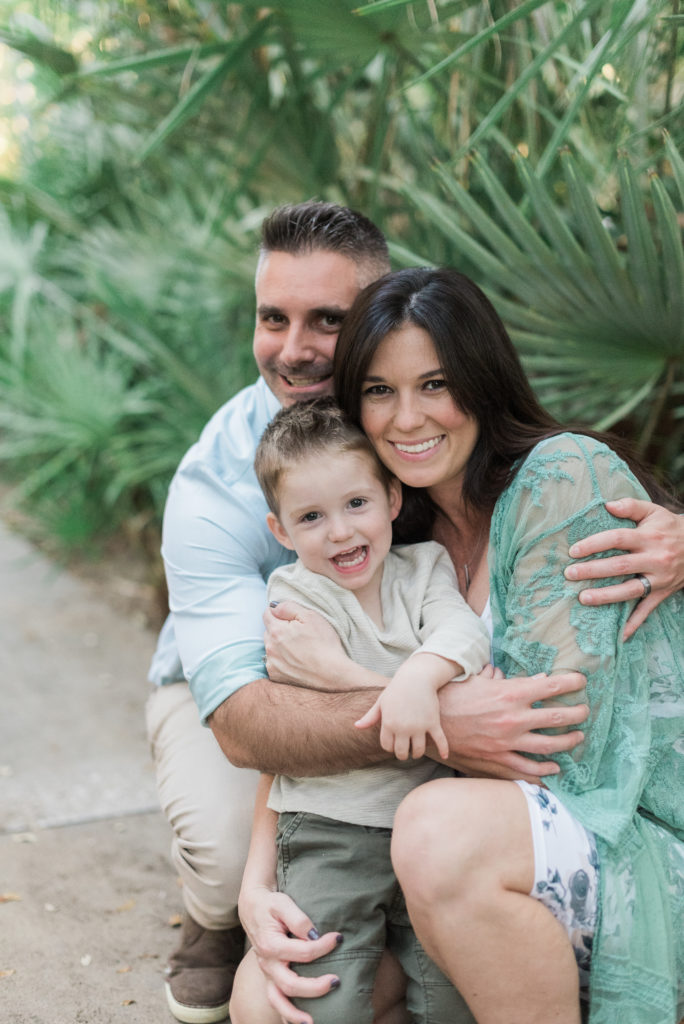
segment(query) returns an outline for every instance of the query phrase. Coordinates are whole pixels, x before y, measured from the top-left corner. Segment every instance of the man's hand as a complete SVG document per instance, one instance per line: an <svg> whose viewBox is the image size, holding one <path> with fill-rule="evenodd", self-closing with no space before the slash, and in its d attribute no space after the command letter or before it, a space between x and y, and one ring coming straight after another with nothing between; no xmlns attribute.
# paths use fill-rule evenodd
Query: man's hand
<svg viewBox="0 0 684 1024"><path fill-rule="evenodd" d="M587 588L580 593L579 601L586 605L599 605L636 599L638 602L627 621L623 635L624 640L628 639L662 601L684 586L684 518L648 501L627 498L606 503L606 507L613 516L633 520L637 525L637 529L615 528L590 536L572 546L569 553L572 558L583 558L611 549L618 549L625 553L593 561L572 564L565 569L565 577L571 580L591 580L614 576L628 576L622 583L600 588ZM644 584L638 579L637 575L646 575L651 585L651 592L644 598Z"/></svg>
<svg viewBox="0 0 684 1024"><path fill-rule="evenodd" d="M538 708L532 707L534 703L582 691L587 680L579 673L571 672L550 676L544 674L508 679L491 667L463 682L451 683L439 691L443 725L452 752L448 763L468 775L509 779L521 778L536 783L541 776L555 774L560 770L554 761L536 762L522 756L522 752L546 755L572 750L583 740L584 734L578 730L552 735L540 734L533 730L574 726L586 720L590 709L583 703L568 705L560 703Z"/></svg>

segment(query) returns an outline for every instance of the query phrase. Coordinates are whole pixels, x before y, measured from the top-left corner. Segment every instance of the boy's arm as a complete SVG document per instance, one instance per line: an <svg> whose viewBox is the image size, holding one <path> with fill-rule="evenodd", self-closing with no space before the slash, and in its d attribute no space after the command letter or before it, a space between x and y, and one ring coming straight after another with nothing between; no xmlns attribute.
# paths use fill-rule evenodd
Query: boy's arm
<svg viewBox="0 0 684 1024"><path fill-rule="evenodd" d="M452 679L464 679L481 669L489 659L489 635L481 619L472 611L459 593L457 578L447 551L440 545L434 543L404 549L404 557L412 559L417 570L416 579L426 581L420 608L420 623L418 631L422 644L395 674L390 684L371 709L356 725L361 729L381 722L380 741L383 749L394 752L398 759L424 756L428 736L432 739L440 758L446 760L449 755L449 746L440 719L439 691Z"/></svg>
<svg viewBox="0 0 684 1024"><path fill-rule="evenodd" d="M399 760L422 757L425 753L428 736L432 739L441 758L446 760L449 755L449 745L440 721L439 690L455 676L462 674L462 665L429 652L416 652L402 665L366 715L355 723L360 730L380 723L380 742L383 749L393 753Z"/></svg>

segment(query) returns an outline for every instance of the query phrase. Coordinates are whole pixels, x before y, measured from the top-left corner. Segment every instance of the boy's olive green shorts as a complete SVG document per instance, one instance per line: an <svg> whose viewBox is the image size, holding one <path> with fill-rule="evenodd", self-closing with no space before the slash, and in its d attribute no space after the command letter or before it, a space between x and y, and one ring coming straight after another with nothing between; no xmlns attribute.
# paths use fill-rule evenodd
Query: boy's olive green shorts
<svg viewBox="0 0 684 1024"><path fill-rule="evenodd" d="M414 1024L474 1024L474 1019L458 992L423 950L411 927L403 896L390 863L391 830L350 824L302 812L282 812L279 817L278 840L278 885L311 919L321 935L332 930L342 932L343 940L337 949L310 964L292 964L297 973L311 977L334 972L340 979L340 987L317 999L296 999L295 1004L311 1014L316 1024L373 1024L371 1000L377 968L384 949L388 948L399 961L407 977L407 1006Z"/></svg>

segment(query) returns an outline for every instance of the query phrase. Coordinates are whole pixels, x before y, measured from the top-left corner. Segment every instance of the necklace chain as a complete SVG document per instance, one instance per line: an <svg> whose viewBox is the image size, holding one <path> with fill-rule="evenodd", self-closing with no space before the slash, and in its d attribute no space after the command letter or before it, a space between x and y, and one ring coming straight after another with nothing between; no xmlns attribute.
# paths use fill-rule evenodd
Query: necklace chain
<svg viewBox="0 0 684 1024"><path fill-rule="evenodd" d="M466 561L461 563L457 563L454 558L455 551L452 555L453 549L448 540L445 534L441 540L450 551L452 561L456 570L462 572L465 584L464 593L468 591L472 582L471 569L480 555L482 550L482 544L485 533L485 528L489 528L489 520L485 517L480 523L480 527L475 541L471 549L470 554ZM455 531L458 536L460 532L448 515L440 510L445 526L451 531Z"/></svg>
<svg viewBox="0 0 684 1024"><path fill-rule="evenodd" d="M474 561L479 556L482 538L483 538L484 526L481 524L477 539L467 562L462 563L461 567L463 571L465 582L465 590L466 594L470 588L471 582L470 568Z"/></svg>

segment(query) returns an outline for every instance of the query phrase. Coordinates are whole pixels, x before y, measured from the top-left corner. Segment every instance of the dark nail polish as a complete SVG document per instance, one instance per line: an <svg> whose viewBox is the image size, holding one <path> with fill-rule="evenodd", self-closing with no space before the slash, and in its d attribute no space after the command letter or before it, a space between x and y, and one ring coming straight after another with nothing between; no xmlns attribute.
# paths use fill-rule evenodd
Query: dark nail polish
<svg viewBox="0 0 684 1024"><path fill-rule="evenodd" d="M341 983L339 978L335 978L331 981L330 986L330 990L339 988Z"/></svg>
<svg viewBox="0 0 684 1024"><path fill-rule="evenodd" d="M338 933L336 937L336 942L339 946L343 941L343 935L339 933Z"/></svg>
<svg viewBox="0 0 684 1024"><path fill-rule="evenodd" d="M316 928L312 928L308 933L308 938L312 940L316 940L320 937L319 933Z"/></svg>

